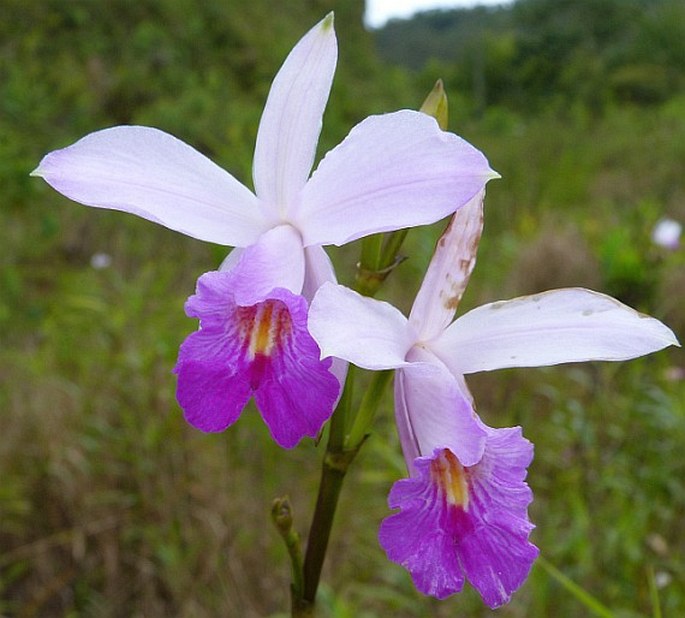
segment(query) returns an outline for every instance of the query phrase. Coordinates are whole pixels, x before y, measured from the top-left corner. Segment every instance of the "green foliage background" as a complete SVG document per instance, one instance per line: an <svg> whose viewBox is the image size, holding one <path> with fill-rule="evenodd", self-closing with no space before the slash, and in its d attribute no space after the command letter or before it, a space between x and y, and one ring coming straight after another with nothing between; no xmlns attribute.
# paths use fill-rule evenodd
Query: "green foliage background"
<svg viewBox="0 0 685 618"><path fill-rule="evenodd" d="M0 0L0 589L0 616L276 616L288 607L288 573L284 550L267 517L272 498L290 493L299 530L307 531L321 454L312 442L286 453L273 445L254 409L223 435L204 436L186 426L174 398L173 366L179 342L196 327L181 310L200 273L218 266L226 252L123 214L89 209L71 203L28 174L44 154L101 127L130 122L153 125L178 135L250 185L250 161L259 117L269 84L287 52L309 27L334 8L340 48L339 64L319 150L326 153L365 115L419 105L437 77L444 77L451 102L452 128L484 151L503 178L489 186L484 239L464 309L486 301L568 285L593 286L666 321L683 340L685 332L685 255L653 246L650 229L663 215L685 221L685 14L678 0L520 0L510 8L433 13L374 32L364 31L362 0L299 0L276 5L266 0L140 0ZM675 616L685 613L685 389L683 352L673 350L628 363L495 372L470 379L481 415L493 426L520 424L537 449L529 480L537 496L530 513L538 526L533 538L549 561L620 616ZM388 401L344 491L321 597L323 616L490 616L471 589L442 603L416 594L405 571L387 561L375 538L388 489L404 472ZM589 611L537 565L529 580L499 616L580 616ZM389 281L384 296L407 310L441 228L439 224L409 234L405 261ZM343 282L350 282L359 247L332 251ZM111 267L96 270L90 260L98 252L111 256Z"/></svg>

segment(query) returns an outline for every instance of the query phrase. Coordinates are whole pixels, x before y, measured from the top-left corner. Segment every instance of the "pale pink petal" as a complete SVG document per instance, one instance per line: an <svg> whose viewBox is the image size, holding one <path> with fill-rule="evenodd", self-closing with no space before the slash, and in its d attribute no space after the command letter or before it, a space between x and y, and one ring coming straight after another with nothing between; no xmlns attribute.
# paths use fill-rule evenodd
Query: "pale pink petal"
<svg viewBox="0 0 685 618"><path fill-rule="evenodd" d="M390 304L365 297L343 286L325 282L320 288L311 304L308 324L309 330L321 349L323 357L332 356L348 361L363 368L373 370L390 369L406 365L405 356L413 343L412 335L405 317Z"/></svg>
<svg viewBox="0 0 685 618"><path fill-rule="evenodd" d="M245 246L252 243L269 227L256 197L232 176L190 146L170 135L154 128L131 126L120 126L91 133L67 148L52 152L45 156L33 174L44 178L53 188L73 200L89 206L129 212L195 238L224 245Z"/></svg>
<svg viewBox="0 0 685 618"><path fill-rule="evenodd" d="M303 297L310 303L316 292L324 282L329 282L336 283L337 281L333 265L330 259L323 248L319 246L310 246L305 249L305 277L302 292ZM348 369L348 363L341 359L334 357L330 370L338 379L341 385L344 385Z"/></svg>
<svg viewBox="0 0 685 618"><path fill-rule="evenodd" d="M288 225L282 225L265 232L255 244L242 250L235 267L230 271L236 274L233 280L233 293L236 303L240 305L250 305L263 299L275 288L285 288L295 294L300 294L304 282L305 262L304 250L301 243L301 238L296 230Z"/></svg>
<svg viewBox="0 0 685 618"><path fill-rule="evenodd" d="M420 289L414 302L409 318L410 322L418 333L421 340L426 340L435 337L449 325L465 290L476 261L476 254L483 226L483 201L485 193L483 189L463 207L455 213L448 227L439 240Z"/></svg>
<svg viewBox="0 0 685 618"><path fill-rule="evenodd" d="M218 270L223 272L227 272L233 269L237 265L238 261L244 250L244 248L237 247L229 251L228 255L226 257L222 262Z"/></svg>
<svg viewBox="0 0 685 618"><path fill-rule="evenodd" d="M414 461L421 456L421 451L417 436L413 427L410 404L410 401L405 393L406 389L405 382L407 375L401 370L397 370L394 375L394 409L397 429L401 445L407 468L410 474L414 474Z"/></svg>
<svg viewBox="0 0 685 618"><path fill-rule="evenodd" d="M482 153L456 135L441 131L434 119L422 113L405 110L394 113L369 117L356 126L342 143L327 154L304 189L300 206L293 212L291 218L302 232L305 246L313 244L343 244L369 234L431 223L454 212L481 191L488 180L496 177Z"/></svg>
<svg viewBox="0 0 685 618"><path fill-rule="evenodd" d="M253 165L253 178L257 195L282 216L305 184L312 168L321 127L323 113L329 94L337 59L337 45L333 24L333 13L330 13L301 39L289 54L273 82L263 113L258 132Z"/></svg>
<svg viewBox="0 0 685 618"><path fill-rule="evenodd" d="M325 250L319 246L311 246L305 248L305 276L302 290L302 294L310 303L320 286L326 282L336 283L337 281L333 265Z"/></svg>
<svg viewBox="0 0 685 618"><path fill-rule="evenodd" d="M481 459L485 443L486 433L478 419L466 394L462 392L460 385L441 362L427 351L414 347L406 357L411 364L398 370L395 377L395 413L404 454L409 470L418 455L430 455L436 447L449 448L465 466L473 465Z"/></svg>
<svg viewBox="0 0 685 618"><path fill-rule="evenodd" d="M630 359L660 350L671 345L679 345L672 331L658 320L637 312L609 296L579 288L552 291L511 300L492 303L477 308L460 317L440 336L430 343L431 349L454 373L463 374L509 367L541 366L593 360L614 361Z"/></svg>

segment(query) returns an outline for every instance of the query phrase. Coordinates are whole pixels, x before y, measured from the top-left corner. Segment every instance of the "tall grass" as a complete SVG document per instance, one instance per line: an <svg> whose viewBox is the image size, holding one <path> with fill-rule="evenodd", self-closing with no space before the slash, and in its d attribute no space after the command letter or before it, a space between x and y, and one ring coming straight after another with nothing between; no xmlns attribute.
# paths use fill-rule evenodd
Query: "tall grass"
<svg viewBox="0 0 685 618"><path fill-rule="evenodd" d="M312 509L320 452L310 441L287 453L273 445L253 408L224 434L207 436L187 427L175 401L173 367L179 342L196 327L181 310L200 273L217 266L224 252L125 215L85 209L57 196L34 179L22 198L0 209L4 245L0 274L0 614L10 616L282 616L288 602L288 570L285 553L267 517L273 497L290 494L298 528L304 533ZM538 527L532 536L549 563L620 616L674 616L685 613L685 381L676 375L685 363L682 352L673 350L629 363L502 371L470 379L481 416L492 426L520 424L537 449L528 480L537 496L530 512ZM455 128L484 150L503 178L488 189L485 237L464 306L562 285L592 285L672 323L684 339L683 256L650 246L650 228L662 214L685 220L685 100L649 110L618 109L599 120L579 113L527 121L498 110ZM389 399L344 489L321 595L328 616L490 616L471 589L442 603L419 596L403 569L387 561L376 541L377 524L387 513L385 498L392 482L404 474ZM543 568L535 567L526 585L498 616L585 616L588 610ZM408 308L440 226L411 232L404 262L383 294ZM349 279L356 248L333 252L343 280ZM93 268L90 258L101 251L113 259L108 268Z"/></svg>

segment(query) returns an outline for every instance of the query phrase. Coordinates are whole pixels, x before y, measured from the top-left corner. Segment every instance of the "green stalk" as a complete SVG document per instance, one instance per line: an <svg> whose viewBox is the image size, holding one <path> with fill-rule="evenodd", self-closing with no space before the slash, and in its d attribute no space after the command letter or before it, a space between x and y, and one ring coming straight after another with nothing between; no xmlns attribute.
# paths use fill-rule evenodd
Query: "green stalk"
<svg viewBox="0 0 685 618"><path fill-rule="evenodd" d="M339 452L343 451L346 440L348 422L351 414L352 400L354 388L354 380L356 373L356 369L353 365L349 365L345 383L343 393L334 413L331 418L327 448L327 452Z"/></svg>
<svg viewBox="0 0 685 618"><path fill-rule="evenodd" d="M380 268L383 269L396 266L401 260L399 256L400 249L408 233L409 229L402 229L388 234L384 244L380 260Z"/></svg>
<svg viewBox="0 0 685 618"><path fill-rule="evenodd" d="M349 412L354 371L351 367L341 401L332 418L327 448L323 463L318 495L309 535L303 568L303 585L300 596L293 597L293 618L307 618L314 615L314 606L321 573L329 541L340 492L348 469L363 443L374 415L382 398L382 394L390 379L393 371L384 371L375 373L363 397L349 435L346 436L345 427L346 416ZM293 584L294 595L299 589Z"/></svg>
<svg viewBox="0 0 685 618"><path fill-rule="evenodd" d="M385 274L379 273L383 244L384 234L380 233L364 238L361 243L361 250L360 259L355 276L355 289L364 296L373 296L380 286L385 278Z"/></svg>
<svg viewBox="0 0 685 618"><path fill-rule="evenodd" d="M359 448L368 434L373 418L382 398L383 393L393 374L393 370L387 370L374 372L371 382L365 393L356 416L346 440L347 447L352 449Z"/></svg>
<svg viewBox="0 0 685 618"><path fill-rule="evenodd" d="M292 576L291 591L291 597L294 611L296 600L302 598L304 587L302 554L300 539L299 535L293 527L293 519L291 507L288 496L275 499L272 504L272 508L271 512L272 520L284 541L291 563Z"/></svg>
<svg viewBox="0 0 685 618"><path fill-rule="evenodd" d="M346 472L358 449L348 450L344 448L347 429L347 424L351 409L356 369L350 365L342 396L331 419L327 446L323 462L318 496L310 529L305 557L302 567L302 586L298 588L293 581L292 592L292 618L312 618L315 614L315 601L321 572L327 549L339 496Z"/></svg>
<svg viewBox="0 0 685 618"><path fill-rule="evenodd" d="M582 604L595 615L601 618L614 618L614 613L597 599L565 575L540 555L537 559L537 563L554 579L559 583Z"/></svg>
<svg viewBox="0 0 685 618"><path fill-rule="evenodd" d="M377 233L362 239L361 243L360 264L366 268L374 270L378 268L380 262L380 258L382 250L384 235L383 233Z"/></svg>
<svg viewBox="0 0 685 618"><path fill-rule="evenodd" d="M357 453L358 449L336 452L327 451L323 462L321 479L318 496L309 536L303 571L304 575L304 585L302 599L304 606L313 608L336 509L344 478L348 468ZM303 616L307 614L294 614Z"/></svg>
<svg viewBox="0 0 685 618"><path fill-rule="evenodd" d="M647 570L649 589L650 597L653 613L653 618L662 618L662 613L657 583L653 565L649 565Z"/></svg>

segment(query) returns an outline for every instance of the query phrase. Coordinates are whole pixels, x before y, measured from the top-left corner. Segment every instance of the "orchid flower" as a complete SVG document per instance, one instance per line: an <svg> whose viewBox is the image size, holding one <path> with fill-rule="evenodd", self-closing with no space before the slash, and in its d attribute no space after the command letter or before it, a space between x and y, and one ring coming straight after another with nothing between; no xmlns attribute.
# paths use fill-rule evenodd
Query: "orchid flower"
<svg viewBox="0 0 685 618"><path fill-rule="evenodd" d="M525 580L539 550L527 540L532 527L526 512L533 495L524 480L533 454L532 445L522 437L520 428L492 429L478 419L463 375L506 367L538 366L590 360L625 360L678 344L673 332L656 319L642 315L608 296L583 289L563 289L481 306L452 321L472 271L483 224L483 190L456 214L439 242L408 319L390 304L367 298L332 282L323 284L310 305L309 328L325 357L334 356L370 370L395 369L395 411L399 434L410 477L394 484L389 497L390 508L401 510L383 521L379 539L390 559L406 566L420 592L442 598L459 591L467 578L491 608L502 606Z"/></svg>
<svg viewBox="0 0 685 618"><path fill-rule="evenodd" d="M456 135L441 131L432 117L408 110L368 118L353 128L345 140L326 155L309 179L337 59L337 48L332 12L298 41L274 79L259 126L253 162L254 193L191 147L157 128L122 126L91 133L71 146L48 154L34 172L67 197L86 205L130 212L200 240L236 247L218 271L200 276L196 293L185 306L188 316L200 318L200 328L181 345L177 367L179 401L189 423L204 431L221 431L234 422L252 395L275 440L284 447L294 446L304 435L315 436L331 414L345 369L320 360L319 350L306 328L308 304L321 283L336 279L323 245L340 245L374 233L431 223L453 212L481 190L488 180L497 176L480 152Z"/></svg>

